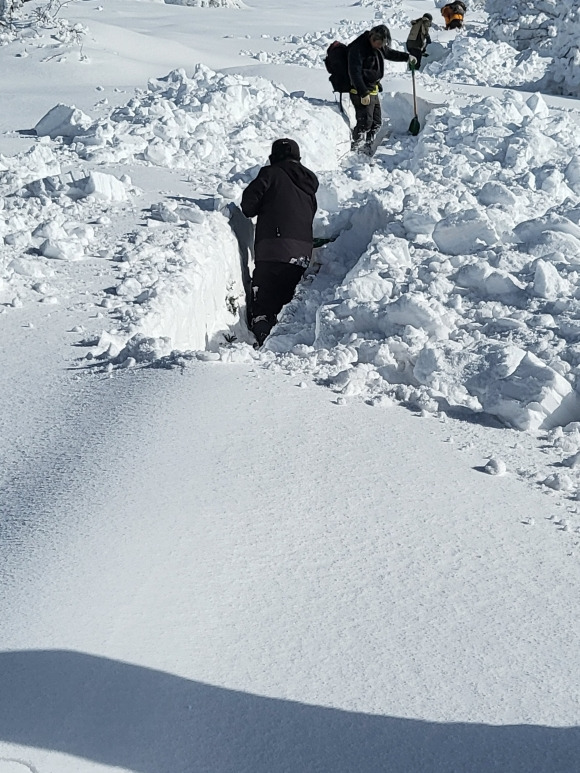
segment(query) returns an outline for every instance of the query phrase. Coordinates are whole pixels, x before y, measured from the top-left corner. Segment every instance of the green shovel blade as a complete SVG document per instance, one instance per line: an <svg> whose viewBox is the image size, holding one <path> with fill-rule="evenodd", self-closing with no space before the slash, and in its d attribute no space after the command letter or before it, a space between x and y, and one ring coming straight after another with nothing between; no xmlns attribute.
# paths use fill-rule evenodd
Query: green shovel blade
<svg viewBox="0 0 580 773"><path fill-rule="evenodd" d="M414 116L409 126L409 133L414 136L418 135L420 131L420 125L419 120L417 116Z"/></svg>

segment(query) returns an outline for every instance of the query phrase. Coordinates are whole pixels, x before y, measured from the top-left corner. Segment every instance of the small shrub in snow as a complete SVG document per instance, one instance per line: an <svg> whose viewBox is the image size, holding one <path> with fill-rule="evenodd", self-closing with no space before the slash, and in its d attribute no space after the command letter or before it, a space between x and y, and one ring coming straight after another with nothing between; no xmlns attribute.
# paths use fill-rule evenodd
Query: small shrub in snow
<svg viewBox="0 0 580 773"><path fill-rule="evenodd" d="M34 9L32 15L32 26L36 26L42 29L46 29L53 30L52 34L55 39L65 44L75 45L79 47L81 58L84 58L83 50L83 39L88 31L86 27L79 23L74 24L60 16L62 9L68 5L71 0L49 0L46 3Z"/></svg>
<svg viewBox="0 0 580 773"><path fill-rule="evenodd" d="M52 38L65 45L78 46L81 59L84 59L83 48L84 37L88 31L86 27L79 23L73 23L62 17L61 13L65 7L76 0L47 0L24 8L24 4L32 0L0 0L0 20L10 32L10 36L0 41L6 43L24 36L29 44L34 32L38 38L46 31L50 32ZM18 16L18 25L13 24Z"/></svg>
<svg viewBox="0 0 580 773"><path fill-rule="evenodd" d="M21 4L21 0L0 0L0 21L7 22L12 21L13 16L15 12Z"/></svg>

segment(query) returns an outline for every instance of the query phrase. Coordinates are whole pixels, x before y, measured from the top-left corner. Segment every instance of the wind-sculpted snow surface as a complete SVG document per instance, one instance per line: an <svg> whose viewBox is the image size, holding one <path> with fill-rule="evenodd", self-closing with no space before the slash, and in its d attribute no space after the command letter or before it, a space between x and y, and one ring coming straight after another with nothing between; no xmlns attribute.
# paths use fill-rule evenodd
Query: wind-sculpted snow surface
<svg viewBox="0 0 580 773"><path fill-rule="evenodd" d="M548 70L542 88L547 91L572 96L580 96L580 10L577 3L556 0L487 0L486 8L489 14L489 28L492 39L509 43L527 54L537 51L547 58Z"/></svg>

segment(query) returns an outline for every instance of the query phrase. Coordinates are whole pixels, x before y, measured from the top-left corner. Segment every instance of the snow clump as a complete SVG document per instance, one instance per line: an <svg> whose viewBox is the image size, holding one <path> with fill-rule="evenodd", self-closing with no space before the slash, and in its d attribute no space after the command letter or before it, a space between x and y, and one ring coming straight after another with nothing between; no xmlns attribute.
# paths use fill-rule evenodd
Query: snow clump
<svg viewBox="0 0 580 773"><path fill-rule="evenodd" d="M74 137L82 133L91 125L92 121L90 117L85 114L79 109L73 106L67 106L63 104L58 104L46 113L38 122L34 128L37 136L47 136L54 140L57 137Z"/></svg>
<svg viewBox="0 0 580 773"><path fill-rule="evenodd" d="M505 462L501 459L495 457L491 457L486 464L483 469L487 474L497 476L501 476L506 474L507 468Z"/></svg>

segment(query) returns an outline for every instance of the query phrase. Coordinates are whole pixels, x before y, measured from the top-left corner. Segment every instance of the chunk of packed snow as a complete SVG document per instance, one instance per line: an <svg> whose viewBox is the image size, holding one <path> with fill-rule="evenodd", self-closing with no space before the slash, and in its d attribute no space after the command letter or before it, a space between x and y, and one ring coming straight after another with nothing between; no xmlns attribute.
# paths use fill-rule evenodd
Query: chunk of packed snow
<svg viewBox="0 0 580 773"><path fill-rule="evenodd" d="M97 198L109 201L125 201L128 197L127 188L119 179L110 174L95 171L91 171L88 177L78 182L75 187L81 191L83 195L87 196L91 195Z"/></svg>
<svg viewBox="0 0 580 773"><path fill-rule="evenodd" d="M484 472L490 475L500 476L506 474L507 468L505 462L501 459L492 456L484 466Z"/></svg>
<svg viewBox="0 0 580 773"><path fill-rule="evenodd" d="M41 254L46 257L66 261L77 261L85 258L85 250L80 240L66 239L55 240L51 239L47 239L41 245L39 249Z"/></svg>
<svg viewBox="0 0 580 773"><path fill-rule="evenodd" d="M83 133L91 125L92 121L90 117L74 106L69 106L59 103L45 114L38 122L34 128L37 136L47 136L54 140L57 137L75 137Z"/></svg>
<svg viewBox="0 0 580 773"><path fill-rule="evenodd" d="M570 290L570 284L565 278L561 277L555 265L539 258L536 263L533 288L536 295L547 300L555 300L560 297L568 294Z"/></svg>
<svg viewBox="0 0 580 773"><path fill-rule="evenodd" d="M483 211L472 209L455 213L444 218L437 223L433 231L433 239L441 251L451 255L470 254L476 253L498 242L498 234L489 219Z"/></svg>

